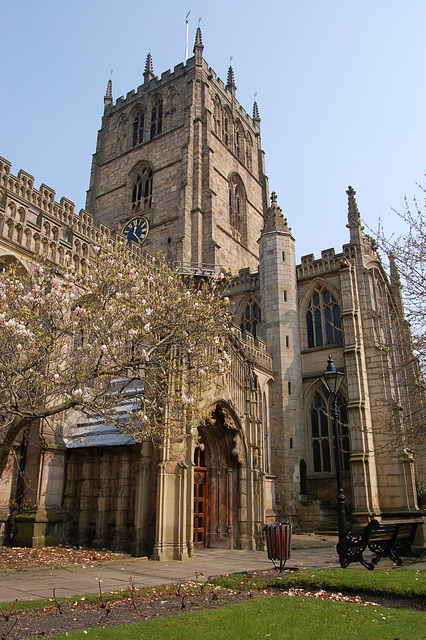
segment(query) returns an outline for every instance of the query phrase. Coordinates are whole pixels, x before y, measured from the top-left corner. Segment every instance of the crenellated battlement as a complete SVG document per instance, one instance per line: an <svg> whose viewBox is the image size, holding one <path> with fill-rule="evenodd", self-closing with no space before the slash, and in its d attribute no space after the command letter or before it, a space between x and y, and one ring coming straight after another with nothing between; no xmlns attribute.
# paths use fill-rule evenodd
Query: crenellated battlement
<svg viewBox="0 0 426 640"><path fill-rule="evenodd" d="M250 273L250 268L247 267L239 270L238 276L232 279L229 285L229 294L232 296L249 291L254 291L259 289L259 273Z"/></svg>
<svg viewBox="0 0 426 640"><path fill-rule="evenodd" d="M297 278L299 280L306 277L311 277L335 270L340 269L342 260L348 259L351 260L355 259L357 247L353 244L347 244L343 246L343 252L336 254L334 248L323 250L320 259L315 259L314 254L302 256L301 262L302 263L296 266Z"/></svg>
<svg viewBox="0 0 426 640"><path fill-rule="evenodd" d="M81 268L90 253L90 245L100 244L103 239L111 237L111 230L104 224L95 225L91 214L82 209L77 215L74 211L74 203L63 196L58 203L55 198L57 193L43 182L39 189L34 188L34 177L21 169L15 177L11 172L11 163L0 156L0 239L3 238L28 253L38 254L43 253L47 255L55 262L63 265L65 260L71 260L77 268Z"/></svg>

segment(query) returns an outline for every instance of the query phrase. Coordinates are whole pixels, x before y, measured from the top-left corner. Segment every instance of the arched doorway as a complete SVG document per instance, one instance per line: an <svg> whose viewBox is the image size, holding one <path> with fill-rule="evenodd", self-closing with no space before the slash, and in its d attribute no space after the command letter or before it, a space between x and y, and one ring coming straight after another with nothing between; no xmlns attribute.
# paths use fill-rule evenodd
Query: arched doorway
<svg viewBox="0 0 426 640"><path fill-rule="evenodd" d="M194 547L227 548L240 547L247 530L246 504L247 498L246 461L245 447L237 421L231 410L223 405L216 405L207 420L199 429L200 445L195 449L194 462Z"/></svg>

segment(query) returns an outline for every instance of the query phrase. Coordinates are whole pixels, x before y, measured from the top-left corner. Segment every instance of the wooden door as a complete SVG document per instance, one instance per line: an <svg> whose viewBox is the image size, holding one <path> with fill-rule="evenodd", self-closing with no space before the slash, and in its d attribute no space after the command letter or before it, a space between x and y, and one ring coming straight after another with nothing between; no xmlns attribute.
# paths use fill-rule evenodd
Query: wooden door
<svg viewBox="0 0 426 640"><path fill-rule="evenodd" d="M195 547L205 547L207 544L207 530L208 508L208 485L207 480L208 473L205 464L205 454L198 446L195 451L194 460L195 465L194 470L194 520L193 539Z"/></svg>

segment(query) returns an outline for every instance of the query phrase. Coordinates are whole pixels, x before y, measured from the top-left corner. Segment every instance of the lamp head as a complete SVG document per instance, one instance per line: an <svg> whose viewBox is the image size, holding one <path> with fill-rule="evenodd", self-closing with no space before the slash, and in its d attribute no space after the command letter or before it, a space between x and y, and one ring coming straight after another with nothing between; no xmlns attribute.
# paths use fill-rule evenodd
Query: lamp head
<svg viewBox="0 0 426 640"><path fill-rule="evenodd" d="M345 373L337 371L333 361L331 355L330 355L327 362L327 368L321 377L321 380L329 392L333 399L337 396L339 390L345 376Z"/></svg>

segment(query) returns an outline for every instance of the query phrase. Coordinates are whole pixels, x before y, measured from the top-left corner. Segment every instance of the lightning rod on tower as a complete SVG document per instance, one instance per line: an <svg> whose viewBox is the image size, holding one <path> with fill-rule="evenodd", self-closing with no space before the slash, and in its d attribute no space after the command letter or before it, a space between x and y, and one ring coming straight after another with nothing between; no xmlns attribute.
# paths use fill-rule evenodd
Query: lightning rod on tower
<svg viewBox="0 0 426 640"><path fill-rule="evenodd" d="M186 23L186 31L185 50L185 65L186 65L188 57L188 35L189 23L188 18L191 12L191 9L187 14L185 19Z"/></svg>

